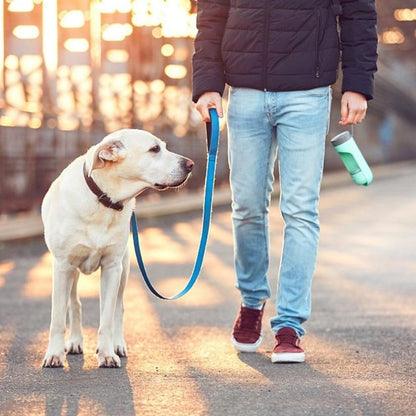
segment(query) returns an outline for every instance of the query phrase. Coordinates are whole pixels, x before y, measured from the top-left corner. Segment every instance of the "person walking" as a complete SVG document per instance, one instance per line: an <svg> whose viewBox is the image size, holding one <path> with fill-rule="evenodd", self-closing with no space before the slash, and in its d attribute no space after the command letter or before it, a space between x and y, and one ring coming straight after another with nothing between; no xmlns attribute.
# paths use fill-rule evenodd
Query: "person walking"
<svg viewBox="0 0 416 416"><path fill-rule="evenodd" d="M318 205L324 158L325 139L328 132L331 101L331 85L336 81L340 58L342 65L342 98L339 124L343 126L362 122L366 115L367 101L373 98L377 53L376 12L374 0L198 0L197 5L197 33L193 58L193 100L204 121L209 121L209 108L216 108L219 116L223 118L222 97L226 83L229 87L227 122L235 264L237 284L242 300L231 338L233 346L240 352L256 352L262 341L262 319L265 302L272 295L267 275L269 264L269 239L268 218L271 192L274 180L274 164L278 157L280 192L280 208L284 222L284 237L279 270L276 304L276 316L271 319L271 327L275 334L276 343L271 358L272 362L304 362L305 354L299 340L306 333L303 325L311 314L311 284L316 262L320 227Z"/></svg>

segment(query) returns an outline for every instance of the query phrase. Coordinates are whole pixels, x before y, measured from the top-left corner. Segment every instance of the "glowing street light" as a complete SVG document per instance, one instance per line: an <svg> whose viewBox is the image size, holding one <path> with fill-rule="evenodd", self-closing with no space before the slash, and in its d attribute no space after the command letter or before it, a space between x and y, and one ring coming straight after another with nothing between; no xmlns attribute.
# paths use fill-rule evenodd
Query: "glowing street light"
<svg viewBox="0 0 416 416"><path fill-rule="evenodd" d="M85 25L85 19L84 14L81 10L73 10L64 13L60 21L60 26L63 28L79 28Z"/></svg>
<svg viewBox="0 0 416 416"><path fill-rule="evenodd" d="M106 56L106 57L110 62L115 63L125 63L127 62L129 58L129 54L126 50L120 49L111 49L107 51Z"/></svg>
<svg viewBox="0 0 416 416"><path fill-rule="evenodd" d="M8 8L9 12L30 12L34 9L34 5L33 0L13 0L10 4Z"/></svg>
<svg viewBox="0 0 416 416"><path fill-rule="evenodd" d="M102 37L103 41L122 41L127 37L131 35L133 30L131 25L127 23L127 24L116 23L114 24L110 24L103 28Z"/></svg>
<svg viewBox="0 0 416 416"><path fill-rule="evenodd" d="M397 27L394 27L390 29L383 32L382 37L382 42L386 44L400 44L404 43L405 39L405 38L401 30Z"/></svg>
<svg viewBox="0 0 416 416"><path fill-rule="evenodd" d="M167 65L165 68L165 73L169 78L174 79L182 79L186 77L187 73L187 68L183 65L176 65L170 64L172 65Z"/></svg>
<svg viewBox="0 0 416 416"><path fill-rule="evenodd" d="M406 8L404 9L396 9L394 12L394 16L397 21L415 21L416 19L416 8L410 9Z"/></svg>
<svg viewBox="0 0 416 416"><path fill-rule="evenodd" d="M16 38L21 39L35 39L39 37L39 29L37 26L33 25L18 25L20 26L16 26L13 30L13 34Z"/></svg>
<svg viewBox="0 0 416 416"><path fill-rule="evenodd" d="M81 38L70 38L65 41L64 44L65 49L66 49L71 52L76 52L80 53L88 51L89 47L89 43L87 39Z"/></svg>

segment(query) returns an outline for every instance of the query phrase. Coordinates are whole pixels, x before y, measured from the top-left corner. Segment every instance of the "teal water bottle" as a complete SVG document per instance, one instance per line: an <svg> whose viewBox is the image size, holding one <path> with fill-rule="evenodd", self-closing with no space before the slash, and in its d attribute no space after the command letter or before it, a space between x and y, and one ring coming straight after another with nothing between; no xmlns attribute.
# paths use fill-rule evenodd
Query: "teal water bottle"
<svg viewBox="0 0 416 416"><path fill-rule="evenodd" d="M349 131L344 131L344 132L334 137L331 142L344 164L347 170L356 184L367 186L373 181L373 175L371 170L355 141L353 137Z"/></svg>

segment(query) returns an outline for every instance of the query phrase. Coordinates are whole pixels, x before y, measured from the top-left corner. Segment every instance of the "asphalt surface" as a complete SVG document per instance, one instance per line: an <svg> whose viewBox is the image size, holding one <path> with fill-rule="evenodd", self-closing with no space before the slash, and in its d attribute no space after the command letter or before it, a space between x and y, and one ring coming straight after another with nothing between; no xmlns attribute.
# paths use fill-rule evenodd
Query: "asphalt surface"
<svg viewBox="0 0 416 416"><path fill-rule="evenodd" d="M95 358L96 336L98 324L98 275L83 277L80 281L80 292L83 305L84 355L68 356L63 369L41 369L42 358L47 348L51 289L51 259L41 238L2 244L0 255L0 415L280 415L416 415L416 162L384 168L368 188L356 186L349 180L324 188L321 197L321 239L319 257L313 287L313 312L302 342L306 352L306 363L280 365L269 362L274 340L267 321L274 315L274 297L267 303L264 322L264 343L257 354L240 354L234 351L229 341L231 328L239 305L239 294L234 287L233 254L229 206L215 208L208 248L202 273L194 289L181 300L165 302L155 298L144 286L134 259L125 298L125 332L128 354L120 369L99 369ZM170 295L182 288L191 270L198 243L201 223L199 212L177 213L173 215L140 220L141 240L148 270L159 290ZM282 237L282 222L279 215L278 200L274 200L271 211L271 250L270 281L275 288Z"/></svg>

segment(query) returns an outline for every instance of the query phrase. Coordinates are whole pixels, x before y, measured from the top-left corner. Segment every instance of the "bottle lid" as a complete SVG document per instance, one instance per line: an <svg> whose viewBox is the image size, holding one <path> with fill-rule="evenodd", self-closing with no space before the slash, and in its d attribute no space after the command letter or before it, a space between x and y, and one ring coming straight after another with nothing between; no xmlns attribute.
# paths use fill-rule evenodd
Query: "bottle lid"
<svg viewBox="0 0 416 416"><path fill-rule="evenodd" d="M350 131L344 131L333 138L332 137L331 142L334 147L342 144L349 140L352 137Z"/></svg>

